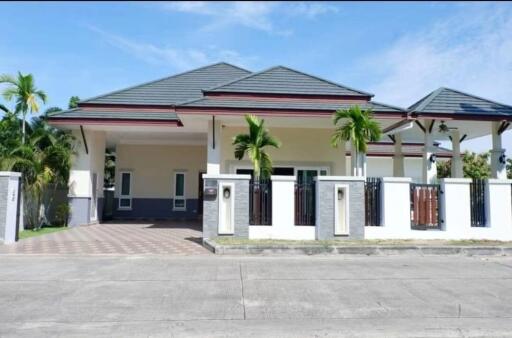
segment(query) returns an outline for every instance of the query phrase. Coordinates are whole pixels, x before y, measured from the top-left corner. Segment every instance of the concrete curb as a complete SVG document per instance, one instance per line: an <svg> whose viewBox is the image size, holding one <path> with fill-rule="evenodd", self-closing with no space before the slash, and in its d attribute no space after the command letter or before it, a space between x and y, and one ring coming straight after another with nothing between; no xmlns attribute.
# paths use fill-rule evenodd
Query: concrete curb
<svg viewBox="0 0 512 338"><path fill-rule="evenodd" d="M372 245L350 246L334 245L330 246L314 245L219 245L214 240L208 239L204 239L203 244L208 250L218 255L364 255L371 256L412 255L430 256L435 255L485 256L512 256L512 247L492 246L454 246L450 245L444 246L384 245Z"/></svg>

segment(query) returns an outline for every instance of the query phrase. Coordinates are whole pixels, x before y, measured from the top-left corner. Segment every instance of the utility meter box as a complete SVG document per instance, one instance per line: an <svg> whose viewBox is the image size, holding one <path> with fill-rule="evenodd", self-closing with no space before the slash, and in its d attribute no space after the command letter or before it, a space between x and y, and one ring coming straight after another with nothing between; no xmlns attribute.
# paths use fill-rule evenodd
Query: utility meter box
<svg viewBox="0 0 512 338"><path fill-rule="evenodd" d="M218 183L216 179L205 179L204 183L203 198L206 200L216 200L218 193Z"/></svg>

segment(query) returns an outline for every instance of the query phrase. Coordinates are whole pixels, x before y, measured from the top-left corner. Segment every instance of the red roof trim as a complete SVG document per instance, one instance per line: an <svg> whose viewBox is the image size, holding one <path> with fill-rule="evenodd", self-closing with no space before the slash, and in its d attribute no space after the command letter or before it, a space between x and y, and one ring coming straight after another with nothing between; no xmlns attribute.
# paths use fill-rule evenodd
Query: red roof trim
<svg viewBox="0 0 512 338"><path fill-rule="evenodd" d="M183 126L182 122L178 120L168 121L161 121L138 119L104 119L82 118L48 118L50 124L61 125L121 125L167 125L179 127Z"/></svg>
<svg viewBox="0 0 512 338"><path fill-rule="evenodd" d="M336 111L332 110L303 110L281 109L267 109L261 108L257 109L251 108L216 107L196 107L188 106L186 107L180 106L176 108L176 113L180 114L201 115L205 114L214 115L244 115L248 113L265 116L298 116L307 117L330 116ZM381 112L377 111L373 111L373 113L384 119L388 118L391 119L402 118L406 117L406 113Z"/></svg>
<svg viewBox="0 0 512 338"><path fill-rule="evenodd" d="M369 101L371 98L371 96L351 95L336 95L314 94L296 94L274 93L264 93L242 92L220 91L203 91L204 97L233 97L256 98L256 97L263 98L290 99L317 99L340 100L344 100L365 101Z"/></svg>

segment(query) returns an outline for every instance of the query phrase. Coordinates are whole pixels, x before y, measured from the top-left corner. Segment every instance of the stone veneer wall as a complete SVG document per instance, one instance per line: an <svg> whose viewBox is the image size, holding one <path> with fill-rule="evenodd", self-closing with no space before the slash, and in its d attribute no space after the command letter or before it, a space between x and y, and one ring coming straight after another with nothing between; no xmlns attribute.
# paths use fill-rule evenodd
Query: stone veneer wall
<svg viewBox="0 0 512 338"><path fill-rule="evenodd" d="M340 177L321 177L316 183L316 196L317 200L316 209L316 240L329 240L336 239L343 240L364 239L365 219L365 213L364 178ZM349 235L334 235L334 230L335 216L334 209L335 205L334 196L334 190L336 184L345 184L349 186Z"/></svg>
<svg viewBox="0 0 512 338"><path fill-rule="evenodd" d="M248 238L249 234L249 175L205 175L204 177L208 179L216 179L218 191L217 198L209 200L205 197L204 199L203 220L203 239L219 237L219 236L226 237ZM221 183L234 183L234 206L235 210L234 221L234 235L218 235L219 201L219 194L221 193L219 187Z"/></svg>

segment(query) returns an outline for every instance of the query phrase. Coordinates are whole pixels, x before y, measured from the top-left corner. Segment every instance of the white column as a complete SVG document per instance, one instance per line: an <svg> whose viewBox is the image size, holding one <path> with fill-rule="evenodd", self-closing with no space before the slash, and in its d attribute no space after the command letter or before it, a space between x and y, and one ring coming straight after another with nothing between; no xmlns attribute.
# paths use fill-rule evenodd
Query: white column
<svg viewBox="0 0 512 338"><path fill-rule="evenodd" d="M100 131L84 130L85 141L79 129L73 132L77 143L72 161L72 165L68 185L69 189L68 194L71 210L70 226L89 224L93 220L99 219L97 211L97 199L103 197L103 181L104 171L105 149L106 144L105 133ZM96 174L96 186L93 186L93 174ZM90 200L93 196L97 197L95 201Z"/></svg>
<svg viewBox="0 0 512 338"><path fill-rule="evenodd" d="M395 140L394 147L393 168L393 176L396 177L404 177L405 175L404 156L402 150L402 139L400 134L395 134L394 136Z"/></svg>
<svg viewBox="0 0 512 338"><path fill-rule="evenodd" d="M463 164L460 152L460 134L458 130L454 130L451 134L452 140L452 149L451 172L451 178L463 178Z"/></svg>
<svg viewBox="0 0 512 338"><path fill-rule="evenodd" d="M219 120L215 120L215 124L212 119L208 123L207 153L207 174L220 174L221 148L221 124Z"/></svg>
<svg viewBox="0 0 512 338"><path fill-rule="evenodd" d="M437 166L435 161L432 162L432 157L435 153L434 140L433 134L429 132L429 128L432 121L430 120L425 120L425 129L424 138L423 161L423 183L427 184L431 184L435 182L437 175Z"/></svg>
<svg viewBox="0 0 512 338"><path fill-rule="evenodd" d="M351 161L350 172L350 176L357 176L357 158L355 149L353 145L354 144L350 144L351 154Z"/></svg>
<svg viewBox="0 0 512 338"><path fill-rule="evenodd" d="M504 156L506 150L502 148L502 136L498 132L501 122L492 122L492 139L491 162L491 177L498 179L507 179L506 170L505 160Z"/></svg>

